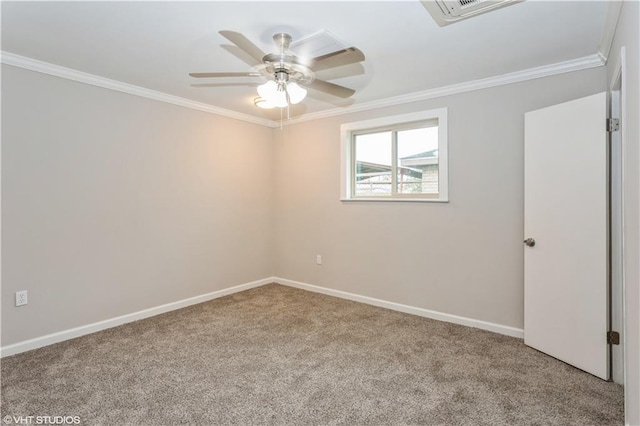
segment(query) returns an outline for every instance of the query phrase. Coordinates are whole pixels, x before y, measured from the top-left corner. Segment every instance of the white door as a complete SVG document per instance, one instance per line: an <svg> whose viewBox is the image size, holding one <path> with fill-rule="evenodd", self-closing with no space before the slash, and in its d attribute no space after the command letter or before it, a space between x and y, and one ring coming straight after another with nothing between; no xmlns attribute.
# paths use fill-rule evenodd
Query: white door
<svg viewBox="0 0 640 426"><path fill-rule="evenodd" d="M608 255L607 232L607 183L606 92L534 111L525 114L525 238L535 239L535 246L525 245L525 344L601 378L608 379L607 311L607 259Z"/></svg>

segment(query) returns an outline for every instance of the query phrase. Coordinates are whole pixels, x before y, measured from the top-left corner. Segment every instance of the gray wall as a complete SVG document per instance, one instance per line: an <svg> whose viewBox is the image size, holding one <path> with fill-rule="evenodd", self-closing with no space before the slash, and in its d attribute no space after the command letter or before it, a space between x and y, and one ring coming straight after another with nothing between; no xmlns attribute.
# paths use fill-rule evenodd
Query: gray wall
<svg viewBox="0 0 640 426"><path fill-rule="evenodd" d="M2 77L2 346L272 276L272 129L3 65ZM14 291L25 289L29 292L29 305L17 309L14 305Z"/></svg>
<svg viewBox="0 0 640 426"><path fill-rule="evenodd" d="M275 273L280 277L394 302L519 328L523 327L523 143L525 112L605 90L605 68L594 69L399 106L296 124L275 132ZM340 124L348 122L448 106L449 139L449 203L340 202ZM323 266L315 265L315 254L323 255Z"/></svg>
<svg viewBox="0 0 640 426"><path fill-rule="evenodd" d="M640 425L640 262L640 191L640 129L638 120L640 116L640 42L640 11L639 2L623 2L617 29L607 65L608 76L607 85L611 83L622 45L626 47L626 80L627 86L623 88L627 97L627 119L622 123L626 135L624 143L624 194L624 261L626 332L625 348L626 366L625 400L626 404L626 423L632 425Z"/></svg>
<svg viewBox="0 0 640 426"><path fill-rule="evenodd" d="M275 130L2 65L2 346L275 275L312 284L519 328L523 327L523 112L605 90L607 86L604 67L448 97L294 125ZM447 106L449 110L450 203L432 203L339 202L340 123ZM639 250L639 173L638 121L628 120L626 212L628 359L638 360ZM638 3L625 3L612 54L627 44L629 86L629 117L638 117ZM628 422L640 424L639 365L629 362L627 374ZM14 291L28 289L29 305L14 308ZM315 265L315 254L323 254L323 266Z"/></svg>

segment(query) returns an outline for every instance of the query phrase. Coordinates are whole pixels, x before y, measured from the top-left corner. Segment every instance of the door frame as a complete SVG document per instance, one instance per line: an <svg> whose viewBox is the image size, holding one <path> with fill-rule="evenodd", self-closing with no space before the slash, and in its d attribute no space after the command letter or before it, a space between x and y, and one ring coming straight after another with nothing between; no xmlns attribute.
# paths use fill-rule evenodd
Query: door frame
<svg viewBox="0 0 640 426"><path fill-rule="evenodd" d="M626 50L622 45L613 70L612 77L608 87L609 95L609 112L611 117L620 119L620 131L610 133L610 147L619 144L619 157L610 156L610 180L616 175L619 179L618 188L612 188L616 192L611 194L611 213L618 212L619 227L611 228L610 241L612 250L615 244L619 251L619 259L612 259L611 266L611 288L612 300L611 307L612 327L620 327L621 338L619 351L612 347L612 366L611 377L614 382L623 384L626 390L627 378L627 362L628 358L626 340L627 339L625 301L626 287L624 270L625 260L624 217L625 162L626 154L626 102ZM625 419L628 404L626 391L625 394Z"/></svg>

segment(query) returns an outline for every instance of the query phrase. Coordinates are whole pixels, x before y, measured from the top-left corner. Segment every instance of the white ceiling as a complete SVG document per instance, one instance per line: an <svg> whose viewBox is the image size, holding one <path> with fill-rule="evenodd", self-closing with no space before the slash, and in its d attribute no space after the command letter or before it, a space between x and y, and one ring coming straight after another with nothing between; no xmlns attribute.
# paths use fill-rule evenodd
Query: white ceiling
<svg viewBox="0 0 640 426"><path fill-rule="evenodd" d="M322 1L250 2L2 2L2 50L8 52L261 118L279 119L279 112L259 110L252 104L260 78L195 80L187 75L191 72L249 71L251 67L229 51L230 43L217 32L223 30L241 32L267 53L273 51L272 34L286 31L297 40L325 30L345 46L356 46L365 53L366 61L360 66L347 66L321 72L316 77L355 89L357 93L346 102L323 95L308 98L290 111L292 116L334 109L342 105L359 104L543 66L596 54L604 31L607 8L606 2L552 1L529 0L444 27L438 27L420 2L412 1L383 1L326 2ZM217 86L194 86L203 83Z"/></svg>

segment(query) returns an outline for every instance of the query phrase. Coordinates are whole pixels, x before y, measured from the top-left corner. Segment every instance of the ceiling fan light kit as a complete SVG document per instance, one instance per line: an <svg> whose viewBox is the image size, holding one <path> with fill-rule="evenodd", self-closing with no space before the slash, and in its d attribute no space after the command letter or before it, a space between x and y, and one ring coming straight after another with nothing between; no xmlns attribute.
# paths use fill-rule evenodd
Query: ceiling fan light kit
<svg viewBox="0 0 640 426"><path fill-rule="evenodd" d="M305 98L307 94L307 90L298 85L298 84L294 82L287 85L287 92L289 96L290 102L293 104L297 104L301 102Z"/></svg>
<svg viewBox="0 0 640 426"><path fill-rule="evenodd" d="M191 73L190 77L201 78L240 77L265 77L269 80L257 88L259 96L254 99L254 105L260 108L266 109L287 107L291 104L297 104L304 100L308 92L303 86L342 98L347 98L353 95L355 90L325 81L316 79L314 72L364 61L364 54L358 49L354 47L339 50L307 60L303 60L290 50L291 36L285 33L279 33L272 36L278 49L276 53L265 54L242 34L230 31L219 31L222 35L255 60L254 72L231 72Z"/></svg>
<svg viewBox="0 0 640 426"><path fill-rule="evenodd" d="M258 93L262 99L266 101L268 105L272 105L273 107L277 107L282 108L287 106L287 100L286 91L282 89L273 81L268 81L268 82L258 87Z"/></svg>
<svg viewBox="0 0 640 426"><path fill-rule="evenodd" d="M278 72L276 77L278 81L271 80L258 87L257 90L260 97L266 104L263 103L260 107L265 108L271 108L276 107L283 108L288 106L288 104L298 104L306 97L307 91L296 83L295 82L287 83L288 75L282 72ZM284 78L280 79L282 75L286 76Z"/></svg>

